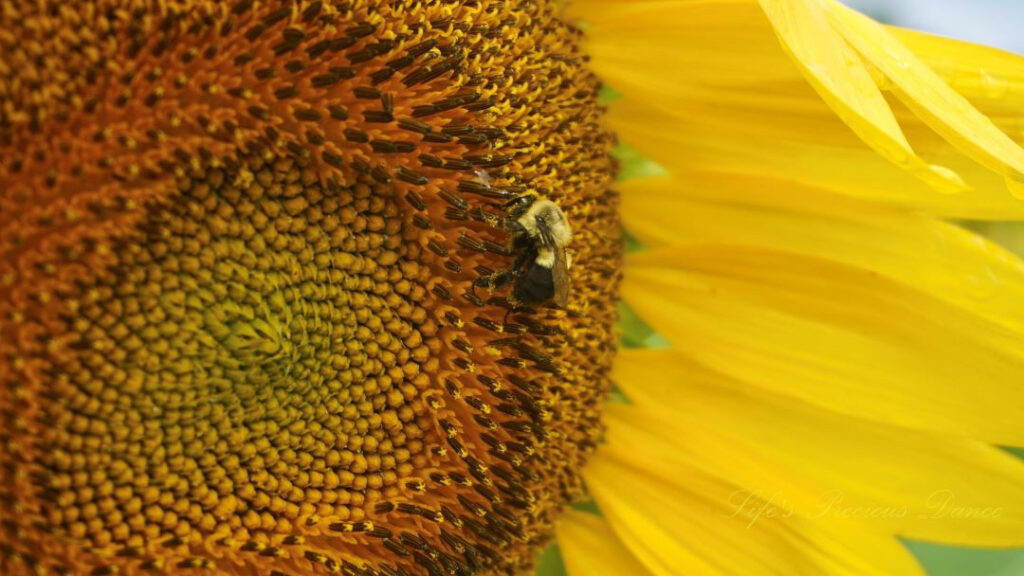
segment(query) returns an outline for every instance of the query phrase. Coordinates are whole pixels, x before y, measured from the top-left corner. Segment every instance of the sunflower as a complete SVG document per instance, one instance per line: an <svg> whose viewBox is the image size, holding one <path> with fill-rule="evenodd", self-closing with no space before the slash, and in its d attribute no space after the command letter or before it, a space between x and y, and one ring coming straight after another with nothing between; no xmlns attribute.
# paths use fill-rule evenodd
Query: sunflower
<svg viewBox="0 0 1024 576"><path fill-rule="evenodd" d="M587 47L594 69L623 96L611 104L609 122L621 138L662 167L661 173L620 183L624 224L649 249L626 256L623 295L633 312L664 338L658 348L620 350L612 376L629 402L606 409L607 439L582 473L602 516L572 510L559 525L558 538L569 574L921 574L922 570L897 537L974 546L1021 546L1024 541L1024 464L995 446L1022 444L1021 263L1017 257L944 219L1020 219L1024 164L1020 58L999 51L883 26L834 2L747 2L583 3L576 11L587 20Z"/></svg>
<svg viewBox="0 0 1024 576"><path fill-rule="evenodd" d="M920 570L894 537L1009 547L1024 544L1023 464L993 445L1023 445L1019 300L1024 269L1018 259L942 218L1020 218L1024 155L1020 140L1019 59L993 50L885 28L830 2L724 2L580 3L570 9L547 2L235 2L96 0L73 4L2 4L0 14L0 573L523 574L556 532L571 574L770 573L914 573ZM572 228L572 241L554 259L570 271L569 304L520 298L534 252L511 207L540 199L553 201ZM615 327L620 289L628 308L665 338L661 349L620 349ZM616 183L615 135L664 167L661 176ZM606 116L599 77L621 93ZM648 249L624 256L623 226ZM568 508L592 496L601 515Z"/></svg>

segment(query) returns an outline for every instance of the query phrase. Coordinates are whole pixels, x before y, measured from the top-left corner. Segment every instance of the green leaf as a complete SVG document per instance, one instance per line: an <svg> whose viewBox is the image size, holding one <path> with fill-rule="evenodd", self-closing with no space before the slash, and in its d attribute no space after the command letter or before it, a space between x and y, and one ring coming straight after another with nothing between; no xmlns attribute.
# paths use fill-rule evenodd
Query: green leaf
<svg viewBox="0 0 1024 576"><path fill-rule="evenodd" d="M600 88L599 95L599 103L606 104L612 102L622 97L622 95L609 86L604 85Z"/></svg>
<svg viewBox="0 0 1024 576"><path fill-rule="evenodd" d="M619 319L618 325L620 332L621 342L623 346L633 348L642 348L649 339L657 333L641 319L624 301L620 301L618 305Z"/></svg>
<svg viewBox="0 0 1024 576"><path fill-rule="evenodd" d="M538 560L535 576L566 576L566 571L564 565L557 543L553 543L540 553Z"/></svg>
<svg viewBox="0 0 1024 576"><path fill-rule="evenodd" d="M930 576L1021 576L1024 572L1024 550L986 550L945 546L923 542L905 541L905 546L914 554Z"/></svg>
<svg viewBox="0 0 1024 576"><path fill-rule="evenodd" d="M987 237L992 241L1019 256L1024 256L1024 223L1020 222L996 221L969 221L960 223L963 227L974 232Z"/></svg>
<svg viewBox="0 0 1024 576"><path fill-rule="evenodd" d="M643 251L647 248L627 230L623 230L623 234L626 254Z"/></svg>
<svg viewBox="0 0 1024 576"><path fill-rule="evenodd" d="M625 180L637 178L645 178L663 176L668 174L667 170L652 160L642 155L636 150L628 145L622 144L617 147L612 155L620 161L621 165L620 171L618 177L619 180Z"/></svg>

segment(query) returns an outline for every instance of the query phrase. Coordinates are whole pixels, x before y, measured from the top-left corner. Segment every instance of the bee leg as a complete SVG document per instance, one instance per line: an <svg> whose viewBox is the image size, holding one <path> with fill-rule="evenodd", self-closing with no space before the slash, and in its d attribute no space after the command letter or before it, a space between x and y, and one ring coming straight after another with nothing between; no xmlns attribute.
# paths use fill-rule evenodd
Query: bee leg
<svg viewBox="0 0 1024 576"><path fill-rule="evenodd" d="M475 292L475 288L479 286L487 289L491 291L502 288L514 279L516 275L513 269L505 269L499 271L477 277L473 282L471 289Z"/></svg>
<svg viewBox="0 0 1024 576"><path fill-rule="evenodd" d="M508 326L508 319L511 314L520 310L519 304L515 302L511 302L511 305L507 308L505 313L503 317L502 324L503 329Z"/></svg>
<svg viewBox="0 0 1024 576"><path fill-rule="evenodd" d="M530 259L536 257L535 253L531 251L520 251L517 255L511 267L484 275L478 276L474 281L471 288L475 291L475 287L479 286L487 289L491 291L502 288L517 278L525 263Z"/></svg>
<svg viewBox="0 0 1024 576"><path fill-rule="evenodd" d="M499 215L485 211L478 207L471 211L471 216L476 219L494 228L507 230L508 228L507 219Z"/></svg>
<svg viewBox="0 0 1024 576"><path fill-rule="evenodd" d="M537 310L534 306L530 304L513 297L508 300L505 313L503 317L502 324L504 331L508 331L509 317L513 314L524 313L528 315L532 314Z"/></svg>
<svg viewBox="0 0 1024 576"><path fill-rule="evenodd" d="M526 235L526 231L516 218L503 218L500 223L500 227L505 230L510 232L517 237Z"/></svg>

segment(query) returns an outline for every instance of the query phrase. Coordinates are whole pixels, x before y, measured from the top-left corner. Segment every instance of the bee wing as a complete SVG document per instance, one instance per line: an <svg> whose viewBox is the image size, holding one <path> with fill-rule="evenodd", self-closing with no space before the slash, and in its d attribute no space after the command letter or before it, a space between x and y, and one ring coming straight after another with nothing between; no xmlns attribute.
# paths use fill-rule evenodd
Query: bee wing
<svg viewBox="0 0 1024 576"><path fill-rule="evenodd" d="M564 248L555 251L554 265L552 267L552 278L554 290L553 301L559 308L565 308L568 303L570 283L570 279L568 271L568 257Z"/></svg>

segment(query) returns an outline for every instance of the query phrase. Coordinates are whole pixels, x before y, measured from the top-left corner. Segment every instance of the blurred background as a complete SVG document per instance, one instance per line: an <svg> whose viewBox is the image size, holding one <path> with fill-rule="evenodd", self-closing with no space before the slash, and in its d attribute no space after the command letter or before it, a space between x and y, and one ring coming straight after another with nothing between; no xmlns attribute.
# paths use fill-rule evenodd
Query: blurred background
<svg viewBox="0 0 1024 576"><path fill-rule="evenodd" d="M983 44L1024 55L1024 0L839 0L844 3L885 23ZM941 546L922 542L906 541L905 545L919 560L930 576L1024 576L1024 550L981 550ZM986 236L1024 258L1024 224L992 222L963 222L964 226ZM558 547L550 547L542 556L537 576L565 576ZM1024 449L1011 451L1024 459Z"/></svg>
<svg viewBox="0 0 1024 576"><path fill-rule="evenodd" d="M993 46L1024 55L1024 0L839 0L846 4L870 15L877 20L905 27Z"/></svg>

